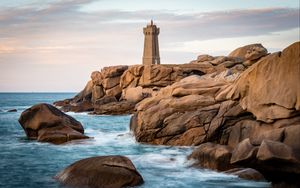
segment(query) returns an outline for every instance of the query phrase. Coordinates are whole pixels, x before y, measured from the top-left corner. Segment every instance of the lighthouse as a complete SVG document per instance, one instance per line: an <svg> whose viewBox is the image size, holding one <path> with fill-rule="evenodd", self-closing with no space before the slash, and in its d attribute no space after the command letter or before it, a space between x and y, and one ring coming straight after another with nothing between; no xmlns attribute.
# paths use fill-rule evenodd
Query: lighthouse
<svg viewBox="0 0 300 188"><path fill-rule="evenodd" d="M160 30L155 24L154 25L152 19L150 23L144 29L143 27L143 32L145 36L144 43L143 63L143 65L149 65L156 64L160 64L159 47L158 41L158 37Z"/></svg>

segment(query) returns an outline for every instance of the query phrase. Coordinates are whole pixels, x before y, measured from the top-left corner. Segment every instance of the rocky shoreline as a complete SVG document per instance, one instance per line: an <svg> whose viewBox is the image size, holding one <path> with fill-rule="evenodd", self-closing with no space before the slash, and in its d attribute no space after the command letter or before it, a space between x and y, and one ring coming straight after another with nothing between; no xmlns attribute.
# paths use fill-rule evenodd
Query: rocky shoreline
<svg viewBox="0 0 300 188"><path fill-rule="evenodd" d="M214 57L207 55L201 55L196 59L187 64L177 65L140 65L107 67L92 73L91 79L82 91L73 98L55 102L54 105L65 111L84 112L88 111L93 114L107 114L112 115L133 114L130 123L130 128L133 132L138 142L150 144L178 146L197 146L192 154L188 158L194 161L194 167L207 168L237 175L242 178L257 180L265 179L272 182L272 187L299 187L300 169L300 144L299 140L300 126L300 42L296 42L280 52L269 54L261 44L253 44L236 49L227 56ZM22 122L23 117L20 122L25 131L29 130ZM40 127L45 128L43 122Z"/></svg>

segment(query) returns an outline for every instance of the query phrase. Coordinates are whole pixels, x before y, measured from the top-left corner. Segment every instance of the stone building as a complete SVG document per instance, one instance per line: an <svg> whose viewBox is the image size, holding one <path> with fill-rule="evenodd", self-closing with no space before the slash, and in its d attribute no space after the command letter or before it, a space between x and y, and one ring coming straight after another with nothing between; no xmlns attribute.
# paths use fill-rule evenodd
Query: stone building
<svg viewBox="0 0 300 188"><path fill-rule="evenodd" d="M144 45L143 61L143 65L149 65L156 64L160 64L159 47L158 41L158 37L160 29L155 25L154 26L152 19L150 23L150 24L147 25L147 27L143 28L143 32L145 36Z"/></svg>

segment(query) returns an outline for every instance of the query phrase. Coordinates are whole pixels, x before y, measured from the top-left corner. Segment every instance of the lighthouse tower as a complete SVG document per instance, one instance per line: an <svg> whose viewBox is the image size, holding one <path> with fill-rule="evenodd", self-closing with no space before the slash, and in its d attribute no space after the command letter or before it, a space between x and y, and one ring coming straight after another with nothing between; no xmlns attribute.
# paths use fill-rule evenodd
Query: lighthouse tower
<svg viewBox="0 0 300 188"><path fill-rule="evenodd" d="M158 41L158 37L160 29L155 25L154 26L152 19L150 23L150 24L147 25L147 27L143 28L143 32L145 36L144 45L143 61L143 65L149 65L156 64L160 64L159 47Z"/></svg>

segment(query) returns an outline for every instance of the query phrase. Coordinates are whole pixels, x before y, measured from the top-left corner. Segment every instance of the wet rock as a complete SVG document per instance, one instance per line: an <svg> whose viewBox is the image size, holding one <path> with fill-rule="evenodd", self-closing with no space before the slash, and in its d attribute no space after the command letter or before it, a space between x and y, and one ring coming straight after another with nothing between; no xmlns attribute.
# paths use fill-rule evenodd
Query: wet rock
<svg viewBox="0 0 300 188"><path fill-rule="evenodd" d="M284 133L282 133L283 143L289 146L294 149L293 150L294 154L296 155L299 160L300 158L300 142L298 142L300 133L300 124L299 122L293 125L294 126L289 126L284 128ZM278 140L280 139L276 140L274 141L280 141ZM280 140L282 140L281 138Z"/></svg>
<svg viewBox="0 0 300 188"><path fill-rule="evenodd" d="M263 175L259 172L256 170L252 168L233 168L235 169L231 169L227 171L224 172L232 175L235 175L243 179L249 180L260 181L264 181L265 179Z"/></svg>
<svg viewBox="0 0 300 188"><path fill-rule="evenodd" d="M291 187L295 187L299 186L300 170L300 165L299 158L295 154L293 148L283 143L268 140L264 140L259 148L257 155L257 160L258 160L256 164L254 164L259 171L262 172L267 180L272 181L272 185L275 187L279 187L285 185Z"/></svg>
<svg viewBox="0 0 300 188"><path fill-rule="evenodd" d="M57 126L55 127L50 127L41 129L38 131L38 135L37 140L40 142L49 142L55 144L61 144L72 140L85 139L89 138L81 133L67 126Z"/></svg>
<svg viewBox="0 0 300 188"><path fill-rule="evenodd" d="M29 139L36 139L42 142L50 142L56 144L60 144L71 140L88 138L87 136L83 135L84 131L83 127L80 122L79 122L72 117L62 112L53 106L48 104L37 104L26 110L22 113L19 119L19 123L20 123L26 134Z"/></svg>
<svg viewBox="0 0 300 188"><path fill-rule="evenodd" d="M11 109L6 112L17 112L17 109Z"/></svg>
<svg viewBox="0 0 300 188"><path fill-rule="evenodd" d="M298 188L300 187L299 176L297 179L291 182L287 182L281 181L272 182L272 188Z"/></svg>
<svg viewBox="0 0 300 188"><path fill-rule="evenodd" d="M136 169L132 162L126 157L122 156L100 156L98 157L93 157L81 160L78 161L69 166L55 176L55 179L64 185L74 187L99 188L112 188L131 187L141 185L143 182L143 178Z"/></svg>
<svg viewBox="0 0 300 188"><path fill-rule="evenodd" d="M215 169L213 170L224 171L230 169L234 167L234 165L230 164L230 159L232 154L232 150L227 146L217 144L209 143L204 143L206 144L202 144L194 150L192 154L188 156L188 159L194 159L195 161L193 165L194 166L199 166L204 168Z"/></svg>

